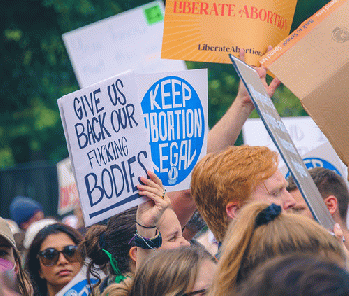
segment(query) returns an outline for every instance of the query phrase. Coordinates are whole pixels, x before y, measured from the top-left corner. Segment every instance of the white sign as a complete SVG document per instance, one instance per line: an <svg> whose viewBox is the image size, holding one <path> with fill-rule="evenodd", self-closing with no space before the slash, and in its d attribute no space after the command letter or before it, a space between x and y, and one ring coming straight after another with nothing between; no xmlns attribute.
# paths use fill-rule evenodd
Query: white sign
<svg viewBox="0 0 349 296"><path fill-rule="evenodd" d="M285 117L281 118L288 132L300 155L303 155L308 152L311 151L321 145L328 142L328 140L318 127L311 117L305 116L303 117ZM257 118L251 118L246 121L242 129L244 144L255 146L261 145L262 146L266 146L273 151L277 151L276 147L268 133L261 119Z"/></svg>
<svg viewBox="0 0 349 296"><path fill-rule="evenodd" d="M57 163L57 170L59 190L59 194L58 213L59 215L63 215L73 210L78 205L78 201L79 197L74 175L71 164L70 160L71 159L67 158Z"/></svg>
<svg viewBox="0 0 349 296"><path fill-rule="evenodd" d="M338 156L333 148L329 142L327 142L312 150L302 155L303 162L304 162L308 170L317 167L322 167L333 171L340 175L346 182L348 184L347 178L348 174L347 168ZM284 166L279 169L284 175L288 176L288 172L287 167Z"/></svg>
<svg viewBox="0 0 349 296"><path fill-rule="evenodd" d="M178 72L150 74L141 74L137 75L138 91L142 106L146 126L149 131L149 140L151 148L152 158L156 173L162 181L164 186L170 191L175 191L190 188L190 180L191 172L198 160L206 155L207 145L208 121L208 78L207 69L200 70L190 70Z"/></svg>
<svg viewBox="0 0 349 296"><path fill-rule="evenodd" d="M60 291L55 295L57 296L86 296L91 295L91 290L87 280L87 265L86 267L85 263L77 275ZM97 278L94 278L91 274L91 280L90 278L91 284L92 286L96 284L98 282ZM106 276L100 271L98 272L101 278Z"/></svg>
<svg viewBox="0 0 349 296"><path fill-rule="evenodd" d="M177 71L185 70L186 68L184 61L167 60L161 58L161 49L164 26L164 7L162 2L156 1L128 11L95 23L64 34L63 39L79 83L82 88L103 80L125 71L129 69L133 69L137 72L142 73L150 72Z"/></svg>
<svg viewBox="0 0 349 296"><path fill-rule="evenodd" d="M334 222L327 208L324 204L321 196L319 192L288 133L264 86L261 82L256 70L246 64L233 56L229 55L236 70L248 91L257 111L261 118L269 134L277 148L281 156L284 160L307 204L315 219L326 228L332 230L334 226Z"/></svg>
<svg viewBox="0 0 349 296"><path fill-rule="evenodd" d="M75 174L81 204L84 215L85 225L89 226L141 203L136 185L140 176L146 176L146 169L152 170L150 149L140 103L137 96L137 86L135 80L135 76L132 72L128 72L67 95L58 100L61 116L70 156Z"/></svg>

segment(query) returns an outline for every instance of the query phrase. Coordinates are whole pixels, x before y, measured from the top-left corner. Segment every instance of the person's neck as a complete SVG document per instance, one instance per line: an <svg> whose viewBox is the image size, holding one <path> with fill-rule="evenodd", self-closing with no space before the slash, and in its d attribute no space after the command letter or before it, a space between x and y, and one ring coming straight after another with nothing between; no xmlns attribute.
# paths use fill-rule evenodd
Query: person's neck
<svg viewBox="0 0 349 296"><path fill-rule="evenodd" d="M54 286L47 283L47 296L55 296L64 286L65 285L61 286Z"/></svg>

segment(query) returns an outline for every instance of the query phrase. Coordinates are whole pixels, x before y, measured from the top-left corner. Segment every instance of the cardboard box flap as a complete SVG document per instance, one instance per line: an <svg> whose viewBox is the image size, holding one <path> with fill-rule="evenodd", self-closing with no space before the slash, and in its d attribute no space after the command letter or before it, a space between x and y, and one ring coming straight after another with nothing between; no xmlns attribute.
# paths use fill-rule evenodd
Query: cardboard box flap
<svg viewBox="0 0 349 296"><path fill-rule="evenodd" d="M269 65L269 70L275 74L295 95L301 99L307 96L336 73L339 69L349 61L349 0L328 16L318 24L295 44Z"/></svg>
<svg viewBox="0 0 349 296"><path fill-rule="evenodd" d="M340 69L331 77L307 96L301 99L302 104L308 113L313 119L328 139L336 151L338 155L347 166L349 166L349 155L348 151L349 135L349 63L348 63Z"/></svg>

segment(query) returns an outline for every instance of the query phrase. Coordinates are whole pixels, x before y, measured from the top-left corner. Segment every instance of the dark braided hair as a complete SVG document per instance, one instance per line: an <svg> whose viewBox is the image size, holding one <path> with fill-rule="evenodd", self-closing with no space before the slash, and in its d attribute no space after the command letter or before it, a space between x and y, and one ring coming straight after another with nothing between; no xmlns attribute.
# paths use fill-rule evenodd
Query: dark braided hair
<svg viewBox="0 0 349 296"><path fill-rule="evenodd" d="M84 240L80 243L79 248L82 253L91 260L87 269L87 278L91 288L92 294L94 289L91 286L90 276L92 275L98 279L97 285L99 285L101 281L96 268L102 269L102 270L109 266L109 274L115 275L114 270L109 265L110 260L103 249L109 252L117 262L117 266L122 274L130 272L130 263L129 252L134 243L132 239L136 231L136 223L135 225L137 207L134 207L114 216L108 219L107 225L101 225L97 224L88 228Z"/></svg>

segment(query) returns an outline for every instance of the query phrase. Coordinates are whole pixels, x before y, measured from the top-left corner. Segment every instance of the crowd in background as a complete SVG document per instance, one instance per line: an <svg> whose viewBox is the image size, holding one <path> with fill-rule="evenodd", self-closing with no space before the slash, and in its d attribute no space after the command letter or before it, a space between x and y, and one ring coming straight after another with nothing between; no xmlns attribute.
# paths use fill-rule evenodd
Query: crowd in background
<svg viewBox="0 0 349 296"><path fill-rule="evenodd" d="M87 280L87 285L91 295L167 296L212 295L314 295L349 295L349 274L347 270L349 235L346 222L349 194L345 181L336 173L324 168L315 168L310 172L333 219L336 223L333 229L326 229L313 219L311 212L291 176L287 181L278 168L278 154L265 147L251 146L233 146L244 123L254 107L245 88L241 85L237 96L231 107L208 134L208 154L198 162L193 171L190 190L168 192L154 172L149 171L147 176L141 177L138 192L146 201L142 204L111 217L104 223L99 223L85 229L79 214L72 220L59 221L45 216L40 204L28 197L18 197L13 200L10 209L11 220L0 219L0 295L55 295L64 289L82 270ZM280 82L276 78L268 85L265 80L266 68L256 68L270 96L274 93Z"/></svg>

